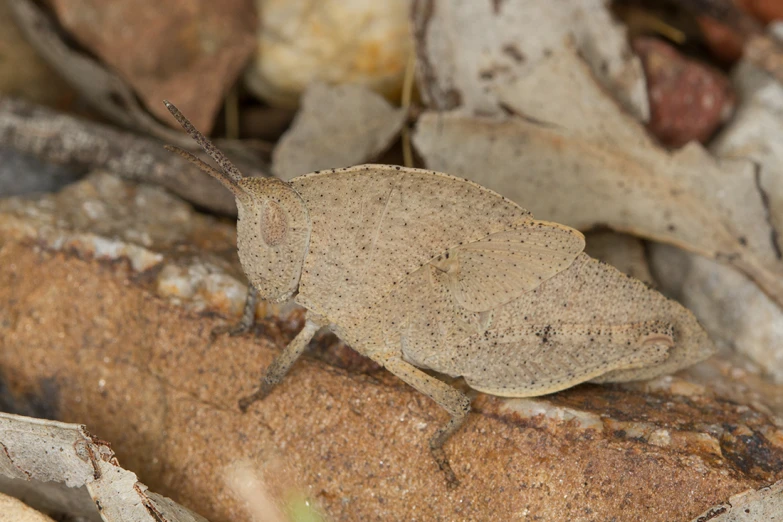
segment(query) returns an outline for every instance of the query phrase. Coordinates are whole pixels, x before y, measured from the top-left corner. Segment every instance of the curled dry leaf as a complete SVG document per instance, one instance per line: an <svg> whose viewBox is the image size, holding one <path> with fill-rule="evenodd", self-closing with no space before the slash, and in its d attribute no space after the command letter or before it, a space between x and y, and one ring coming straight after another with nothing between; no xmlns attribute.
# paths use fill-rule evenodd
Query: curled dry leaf
<svg viewBox="0 0 783 522"><path fill-rule="evenodd" d="M45 61L67 81L93 108L112 121L125 127L153 135L170 143L176 143L182 146L190 146L183 135L162 124L152 117L142 108L134 94L125 81L90 57L69 47L55 27L54 23L44 11L31 0L8 0L12 15L27 39Z"/></svg>
<svg viewBox="0 0 783 522"><path fill-rule="evenodd" d="M623 113L593 79L586 65L568 48L549 57L549 63L532 71L529 75L497 88L498 96L516 116L503 120L474 118L457 113L427 113L419 120L414 141L429 167L472 178L529 208L538 216L585 230L598 225L673 244L728 264L749 276L779 304L783 306L783 263L777 241L777 232L770 222L768 198L751 161L717 161L700 146L693 143L672 154L655 145L633 118Z"/></svg>
<svg viewBox="0 0 783 522"><path fill-rule="evenodd" d="M178 505L169 499L148 491L146 487L138 481L134 473L120 467L109 444L87 433L85 426L0 413L0 475L28 481L59 482L73 488L86 486L105 522L207 522L204 518Z"/></svg>
<svg viewBox="0 0 783 522"><path fill-rule="evenodd" d="M653 273L663 292L681 302L693 312L719 347L741 353L748 357L776 382L783 383L783 352L779 348L783 343L783 311L751 281L742 274L712 260L683 251L668 245L651 245L651 261Z"/></svg>
<svg viewBox="0 0 783 522"><path fill-rule="evenodd" d="M398 134L405 120L406 115L403 109L395 108L379 95L364 87L356 85L333 86L318 83L310 85L304 95L301 108L292 126L280 140L273 153L273 173L284 180L290 180L295 176L329 168L353 166L374 159L388 147Z"/></svg>
<svg viewBox="0 0 783 522"><path fill-rule="evenodd" d="M413 10L413 28L416 46L418 84L423 97L432 109L447 110L462 106L475 114L496 114L500 112L499 101L491 89L519 77L524 78L544 58L565 45L566 40L573 40L600 79L601 83L616 95L631 112L641 120L647 120L649 112L644 75L640 61L630 50L623 26L612 19L605 0L571 0L556 2L536 2L415 0Z"/></svg>

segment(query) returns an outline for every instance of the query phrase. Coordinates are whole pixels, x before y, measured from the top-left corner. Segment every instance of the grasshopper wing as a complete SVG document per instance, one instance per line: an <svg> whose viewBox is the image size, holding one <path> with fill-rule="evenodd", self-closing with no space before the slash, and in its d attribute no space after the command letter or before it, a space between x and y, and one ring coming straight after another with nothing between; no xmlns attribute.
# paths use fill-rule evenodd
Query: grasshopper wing
<svg viewBox="0 0 783 522"><path fill-rule="evenodd" d="M477 241L453 248L432 262L433 266L443 273L454 298L466 310L474 312L486 311L509 302L534 289L548 279L569 267L576 257L583 251L585 244L584 236L578 231L559 224L541 221L532 221L521 228L499 232Z"/></svg>

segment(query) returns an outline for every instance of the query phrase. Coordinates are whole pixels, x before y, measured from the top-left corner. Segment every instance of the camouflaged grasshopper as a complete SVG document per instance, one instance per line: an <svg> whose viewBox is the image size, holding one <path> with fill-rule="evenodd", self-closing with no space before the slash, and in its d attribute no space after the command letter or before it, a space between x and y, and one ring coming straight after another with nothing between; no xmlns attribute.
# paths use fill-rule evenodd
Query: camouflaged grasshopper
<svg viewBox="0 0 783 522"><path fill-rule="evenodd" d="M238 248L241 264L251 284L242 323L234 332L246 330L251 324L257 298L278 302L292 298L308 310L304 328L270 365L257 392L239 401L243 411L267 394L280 381L319 329L326 326L355 349L438 403L452 416L429 440L432 453L451 486L458 483L443 450L444 443L461 426L470 410L470 398L422 369L463 377L471 388L501 397L527 397L552 393L586 381L615 382L644 379L675 371L710 356L714 349L702 328L686 309L620 272L583 254L584 235L563 225L533 219L530 213L496 193L471 182L437 172L383 165L369 165L312 173L285 182L275 178L245 178L173 105L165 102L171 113L220 167L218 171L185 151L169 147L220 181L235 196L238 210Z"/></svg>

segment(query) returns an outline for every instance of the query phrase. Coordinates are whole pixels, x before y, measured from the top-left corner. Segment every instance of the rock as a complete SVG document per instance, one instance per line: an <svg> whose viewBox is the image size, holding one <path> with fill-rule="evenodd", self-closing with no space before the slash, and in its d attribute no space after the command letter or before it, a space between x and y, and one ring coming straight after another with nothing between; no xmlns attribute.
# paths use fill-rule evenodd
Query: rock
<svg viewBox="0 0 783 522"><path fill-rule="evenodd" d="M741 58L743 51L744 39L741 33L734 29L710 17L702 16L696 19L705 42L711 53L719 60L725 63L733 63L737 61Z"/></svg>
<svg viewBox="0 0 783 522"><path fill-rule="evenodd" d="M0 522L54 522L51 518L31 508L15 498L0 493Z"/></svg>
<svg viewBox="0 0 783 522"><path fill-rule="evenodd" d="M756 184L759 191L764 194L768 207L768 217L777 232L771 240L780 241L780 232L783 228L783 85L757 67L746 61L742 61L732 70L731 79L740 99L740 103L732 120L715 138L710 148L711 152L717 156L729 158L741 158L754 161L757 166Z"/></svg>
<svg viewBox="0 0 783 522"><path fill-rule="evenodd" d="M673 376L628 386L584 385L543 398L505 400L478 393L468 422L445 447L463 484L450 491L427 450L427 440L446 415L439 407L383 370L364 376L305 356L271 395L245 415L239 413L236 400L255 386L263 369L292 334L284 327L279 342L270 334L281 322L296 321L296 312L267 308L284 319L264 320L258 336L218 337L211 343L209 332L222 321L213 312L232 313L242 296L206 282L210 276L224 282L238 281L231 226L196 213L156 188L135 187L98 173L56 195L33 201L7 200L0 203L0 303L13 303L0 309L0 378L17 404L35 400L62 421L85 423L100 437L110 440L120 462L152 489L215 521L247 519L249 506L226 477L241 467L264 479L270 497L283 506L291 490L299 491L330 520L396 519L622 519L667 520L692 518L736 494L783 479L783 432L772 416L752 404L729 401L704 383ZM160 280L172 281L172 265L185 282L169 285L175 295L161 298ZM733 388L744 384L727 379Z"/></svg>
<svg viewBox="0 0 783 522"><path fill-rule="evenodd" d="M671 46L655 38L639 37L632 42L632 46L642 59L647 80L651 114L648 129L665 145L678 148L691 141L707 142L719 125L728 119L733 111L735 97L728 80L720 71L694 60L683 57Z"/></svg>
<svg viewBox="0 0 783 522"><path fill-rule="evenodd" d="M253 51L257 21L252 0L231 0L218 3L207 0L194 1L188 0L163 2L148 0L130 3L107 4L97 0L52 0L51 4L60 22L70 35L128 82L151 113L170 125L176 125L162 103L165 98L175 103L202 132L209 133L226 92L235 82Z"/></svg>
<svg viewBox="0 0 783 522"><path fill-rule="evenodd" d="M248 89L270 104L283 107L295 107L301 95L310 83L318 81L330 84L358 84L390 97L399 97L407 62L411 52L408 15L411 0L390 0L383 2L368 0L255 0L262 23L258 30L256 57L245 77Z"/></svg>

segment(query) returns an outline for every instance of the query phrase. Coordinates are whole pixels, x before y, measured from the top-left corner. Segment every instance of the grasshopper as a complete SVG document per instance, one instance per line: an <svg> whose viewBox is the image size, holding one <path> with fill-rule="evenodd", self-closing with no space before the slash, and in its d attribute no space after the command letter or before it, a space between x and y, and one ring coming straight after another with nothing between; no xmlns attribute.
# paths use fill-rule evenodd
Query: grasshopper
<svg viewBox="0 0 783 522"><path fill-rule="evenodd" d="M188 133L220 167L220 171L180 148L169 147L221 182L236 197L239 260L250 283L244 317L233 333L245 331L252 323L257 298L278 302L290 299L307 309L305 326L269 366L257 391L239 402L243 411L273 390L319 330L327 327L356 350L433 400L449 413L451 419L434 433L428 446L451 487L458 482L442 447L466 420L472 402L465 394L424 370L462 378L475 390L502 397L530 397L556 392L583 382L618 382L650 378L686 367L711 355L715 348L690 312L639 282L584 254L585 238L579 231L556 223L534 220L530 213L504 197L473 182L431 171L384 165L366 165L306 174L286 182L273 178L247 178L168 101L167 108Z"/></svg>

